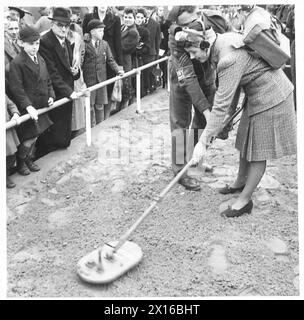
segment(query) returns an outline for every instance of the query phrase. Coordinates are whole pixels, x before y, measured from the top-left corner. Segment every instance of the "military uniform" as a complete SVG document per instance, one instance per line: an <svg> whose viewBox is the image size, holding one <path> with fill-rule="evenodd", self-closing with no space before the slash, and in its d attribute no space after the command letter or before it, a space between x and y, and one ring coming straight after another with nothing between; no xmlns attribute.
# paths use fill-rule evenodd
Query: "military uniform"
<svg viewBox="0 0 304 320"><path fill-rule="evenodd" d="M211 109L216 88L215 84L216 76L214 67L208 62L202 64L197 61L191 60L189 54L179 44L175 39L174 30L179 26L175 24L170 27L169 34L169 46L171 54L169 59L170 85L170 119L172 142L172 168L174 173L177 174L191 157L193 149L202 131L206 125L206 121L203 112L207 109ZM221 31L217 24L213 24L212 17L208 16L208 19L203 19L207 28L211 26L215 31ZM194 116L190 133L189 131L192 117L192 104L194 107Z"/></svg>

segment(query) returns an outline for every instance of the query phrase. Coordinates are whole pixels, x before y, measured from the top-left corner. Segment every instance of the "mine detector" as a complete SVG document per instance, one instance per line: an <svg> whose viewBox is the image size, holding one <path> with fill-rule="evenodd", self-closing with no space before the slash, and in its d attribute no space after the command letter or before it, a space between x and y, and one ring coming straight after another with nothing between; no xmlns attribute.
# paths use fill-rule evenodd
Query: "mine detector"
<svg viewBox="0 0 304 320"><path fill-rule="evenodd" d="M139 263L143 257L143 253L139 245L132 241L128 241L131 235L138 227L142 222L152 211L155 207L165 196L189 168L194 164L192 158L158 196L154 198L153 202L150 205L128 230L121 236L119 240L105 243L79 260L77 266L77 272L79 276L83 281L94 284L103 284L110 283L124 274ZM233 126L239 119L233 122L243 109L247 101L246 97L245 97L242 104L231 116L227 115L217 137L227 140L229 131L232 130ZM212 139L209 145L211 145L215 139Z"/></svg>

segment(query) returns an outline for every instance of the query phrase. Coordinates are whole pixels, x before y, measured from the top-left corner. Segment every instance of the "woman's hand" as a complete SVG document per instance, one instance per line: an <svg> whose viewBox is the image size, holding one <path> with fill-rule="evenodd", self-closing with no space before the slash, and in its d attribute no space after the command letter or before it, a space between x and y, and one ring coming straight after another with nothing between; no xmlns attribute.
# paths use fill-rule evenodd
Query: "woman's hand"
<svg viewBox="0 0 304 320"><path fill-rule="evenodd" d="M202 143L203 142L199 140L197 144L195 146L192 157L191 161L194 165L198 164L205 154L206 154L207 148L206 144Z"/></svg>
<svg viewBox="0 0 304 320"><path fill-rule="evenodd" d="M205 156L207 149L212 143L215 138L211 135L210 134L206 134L206 131L204 131L201 136L194 149L193 154L191 161L193 161L193 164L198 164L203 157Z"/></svg>

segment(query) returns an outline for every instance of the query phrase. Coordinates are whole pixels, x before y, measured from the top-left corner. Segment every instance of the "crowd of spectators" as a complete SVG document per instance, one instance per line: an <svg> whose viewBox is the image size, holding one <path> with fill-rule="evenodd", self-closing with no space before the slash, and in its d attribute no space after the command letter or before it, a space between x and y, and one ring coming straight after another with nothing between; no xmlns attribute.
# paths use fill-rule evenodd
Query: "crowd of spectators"
<svg viewBox="0 0 304 320"><path fill-rule="evenodd" d="M77 92L98 83L126 72L170 54L168 43L170 22L167 18L170 8L162 6L158 7L147 6L143 7L71 7L67 8L33 7L22 8L14 7L5 8L4 30L6 109L6 120L15 119L18 123L20 115L31 114L27 125L20 125L7 131L7 188L15 187L9 176L12 168L17 164L16 169L22 176L40 170L34 160L52 151L69 147L72 138L84 131L85 123L84 98L77 98ZM114 83L91 93L91 125L94 126L119 111L129 106L135 100L136 84L134 77L127 77L122 80L121 96L113 95ZM295 86L295 47L294 24L294 6L290 5L264 6L281 24L283 33L290 39L291 55L291 72L292 80ZM165 88L167 81L167 61L143 71L141 79L141 97L151 94L159 87ZM226 18L228 31L242 32L244 18L242 6L205 6L200 8L206 12L210 12ZM64 97L71 98L70 102L38 118L37 109L47 106L51 106L53 102Z"/></svg>

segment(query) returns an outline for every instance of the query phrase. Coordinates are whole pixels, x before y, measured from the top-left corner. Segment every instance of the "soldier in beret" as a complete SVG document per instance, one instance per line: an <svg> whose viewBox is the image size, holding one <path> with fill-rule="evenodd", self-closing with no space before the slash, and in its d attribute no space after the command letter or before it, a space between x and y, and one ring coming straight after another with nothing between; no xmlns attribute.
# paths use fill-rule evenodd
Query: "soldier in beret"
<svg viewBox="0 0 304 320"><path fill-rule="evenodd" d="M189 27L198 26L201 30L211 28L216 32L225 32L227 27L225 20L221 17L215 14L210 16L203 13L200 19L198 15L198 8L195 6L174 6L169 13L168 18L172 23L169 30L169 46L171 54L169 61L170 83L170 119L172 142L172 168L175 175L183 168L191 155L193 148L206 124L206 119L211 109L215 92L215 71L210 63L201 64L197 61L191 60L189 55L185 50L186 41L179 41L178 36L178 32L182 31L182 27ZM189 190L198 191L201 189L199 181L186 173L178 182ZM189 134L189 129L192 117L192 105L194 108L194 115L192 123L192 127Z"/></svg>

